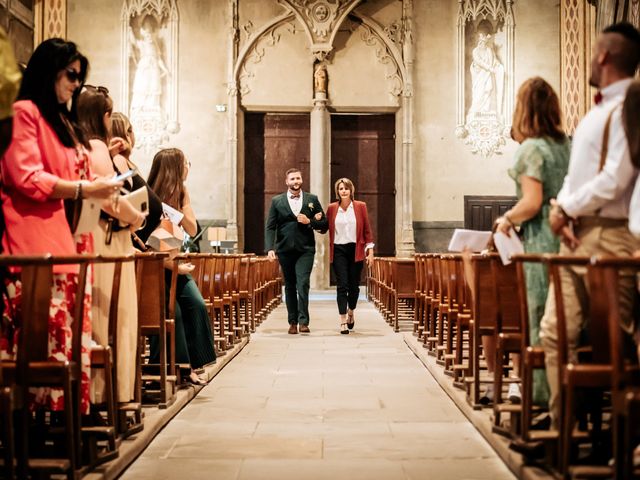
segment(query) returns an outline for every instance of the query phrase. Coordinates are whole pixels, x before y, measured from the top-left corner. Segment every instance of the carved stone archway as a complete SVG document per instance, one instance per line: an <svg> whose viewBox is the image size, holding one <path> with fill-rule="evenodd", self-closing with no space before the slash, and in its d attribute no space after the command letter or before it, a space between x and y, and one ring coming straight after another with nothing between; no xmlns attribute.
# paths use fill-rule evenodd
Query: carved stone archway
<svg viewBox="0 0 640 480"><path fill-rule="evenodd" d="M269 39L277 38L278 30L295 19L303 26L312 55L316 60L326 61L333 48L333 42L342 23L350 16L364 28L363 40L369 46L375 48L378 61L391 65L387 79L396 86L389 91L400 97L399 107L396 113L397 124L396 135L396 255L409 257L414 251L412 203L413 135L413 63L412 0L403 0L402 19L398 34L393 38L372 18L354 11L362 0L341 0L329 2L325 0L276 0L286 11L279 16L275 17L255 31L240 50L239 45L239 35L238 0L229 0L232 17L232 27L230 31L230 48L228 54L228 142L229 190L227 218L228 238L238 240L238 219L242 212L240 179L244 169L243 150L239 136L243 129L243 116L241 110L241 95L247 86L244 81L249 70L247 66L257 46ZM315 285L319 287L328 287L328 274L325 279ZM323 165L317 165L316 172L323 170ZM310 98L310 108L315 104ZM327 11L317 8L322 5Z"/></svg>

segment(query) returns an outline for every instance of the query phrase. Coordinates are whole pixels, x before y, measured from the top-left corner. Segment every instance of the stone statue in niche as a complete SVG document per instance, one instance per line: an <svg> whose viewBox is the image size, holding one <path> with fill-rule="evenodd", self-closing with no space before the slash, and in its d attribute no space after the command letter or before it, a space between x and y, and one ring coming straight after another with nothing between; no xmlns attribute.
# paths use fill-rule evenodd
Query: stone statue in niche
<svg viewBox="0 0 640 480"><path fill-rule="evenodd" d="M138 54L136 59L136 68L132 87L131 108L131 114L138 111L147 112L161 112L161 104L163 77L169 74L161 53L156 36L156 24L153 18L148 15L143 19L140 29L140 38L135 37L135 33L131 29L131 42Z"/></svg>
<svg viewBox="0 0 640 480"><path fill-rule="evenodd" d="M322 64L317 64L314 74L314 92L316 95L320 94L324 94L326 97L327 91L327 86L328 76L327 72L326 65Z"/></svg>
<svg viewBox="0 0 640 480"><path fill-rule="evenodd" d="M472 62L470 68L471 73L472 101L468 114L470 118L476 113L487 113L492 112L496 113L499 118L502 114L502 105L504 93L504 68L495 54L492 35L481 31L478 35L478 42L472 53Z"/></svg>

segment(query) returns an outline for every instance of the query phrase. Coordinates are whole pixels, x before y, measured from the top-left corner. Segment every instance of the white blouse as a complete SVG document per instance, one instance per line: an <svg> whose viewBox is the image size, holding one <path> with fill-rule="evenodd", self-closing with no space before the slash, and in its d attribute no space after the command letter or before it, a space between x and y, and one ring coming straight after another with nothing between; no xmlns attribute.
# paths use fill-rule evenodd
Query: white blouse
<svg viewBox="0 0 640 480"><path fill-rule="evenodd" d="M338 205L335 223L334 244L341 245L351 243L356 243L357 239L357 226L354 205L352 201L345 211ZM365 252L369 249L373 249L375 245L374 243L368 243L365 247Z"/></svg>

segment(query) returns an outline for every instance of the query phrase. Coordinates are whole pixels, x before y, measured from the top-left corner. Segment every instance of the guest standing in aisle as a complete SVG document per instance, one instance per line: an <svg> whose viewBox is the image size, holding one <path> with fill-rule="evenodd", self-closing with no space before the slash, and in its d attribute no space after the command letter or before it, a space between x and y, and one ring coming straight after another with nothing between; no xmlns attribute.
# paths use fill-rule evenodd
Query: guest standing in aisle
<svg viewBox="0 0 640 480"><path fill-rule="evenodd" d="M301 333L310 333L308 304L309 300L310 278L315 252L315 243L314 230L325 233L328 227L327 218L316 195L302 191L302 175L300 169L292 168L286 171L285 183L288 191L273 197L270 208L265 230L265 248L271 261L278 259L282 268L285 284L285 295L288 314L289 334L297 334L299 324Z"/></svg>
<svg viewBox="0 0 640 480"><path fill-rule="evenodd" d="M348 334L355 324L354 315L359 295L359 286L365 258L368 264L373 261L373 237L368 216L367 208L365 203L354 199L355 187L352 181L347 178L339 178L335 184L335 192L337 201L329 205L327 211L330 245L330 261L333 266L337 285L337 300L340 319L340 334Z"/></svg>

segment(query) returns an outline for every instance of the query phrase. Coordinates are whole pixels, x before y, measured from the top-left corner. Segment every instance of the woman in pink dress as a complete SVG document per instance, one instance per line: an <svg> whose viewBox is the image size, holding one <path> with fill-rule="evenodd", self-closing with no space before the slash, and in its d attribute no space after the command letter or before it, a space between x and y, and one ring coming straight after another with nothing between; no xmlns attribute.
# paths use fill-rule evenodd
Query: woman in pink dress
<svg viewBox="0 0 640 480"><path fill-rule="evenodd" d="M91 235L73 236L66 218L63 199L86 198L107 198L116 193L122 184L106 179L92 179L85 148L88 144L76 121L76 101L88 69L88 61L77 49L75 44L61 39L48 39L37 47L26 68L17 101L14 105L14 126L11 144L1 162L2 187L1 198L6 227L2 240L4 254L40 254L67 255L93 251ZM71 326L75 286L77 278L75 266L56 266L49 322L49 353L52 360L64 361L71 358ZM8 281L9 300L0 332L0 355L6 358L15 355L15 331L10 315L20 305L20 282ZM90 298L91 285L89 281L85 297L85 316L83 320L81 402L83 414L89 413L89 349L91 337ZM62 391L58 389L41 388L36 391L35 402L56 411L63 409Z"/></svg>

